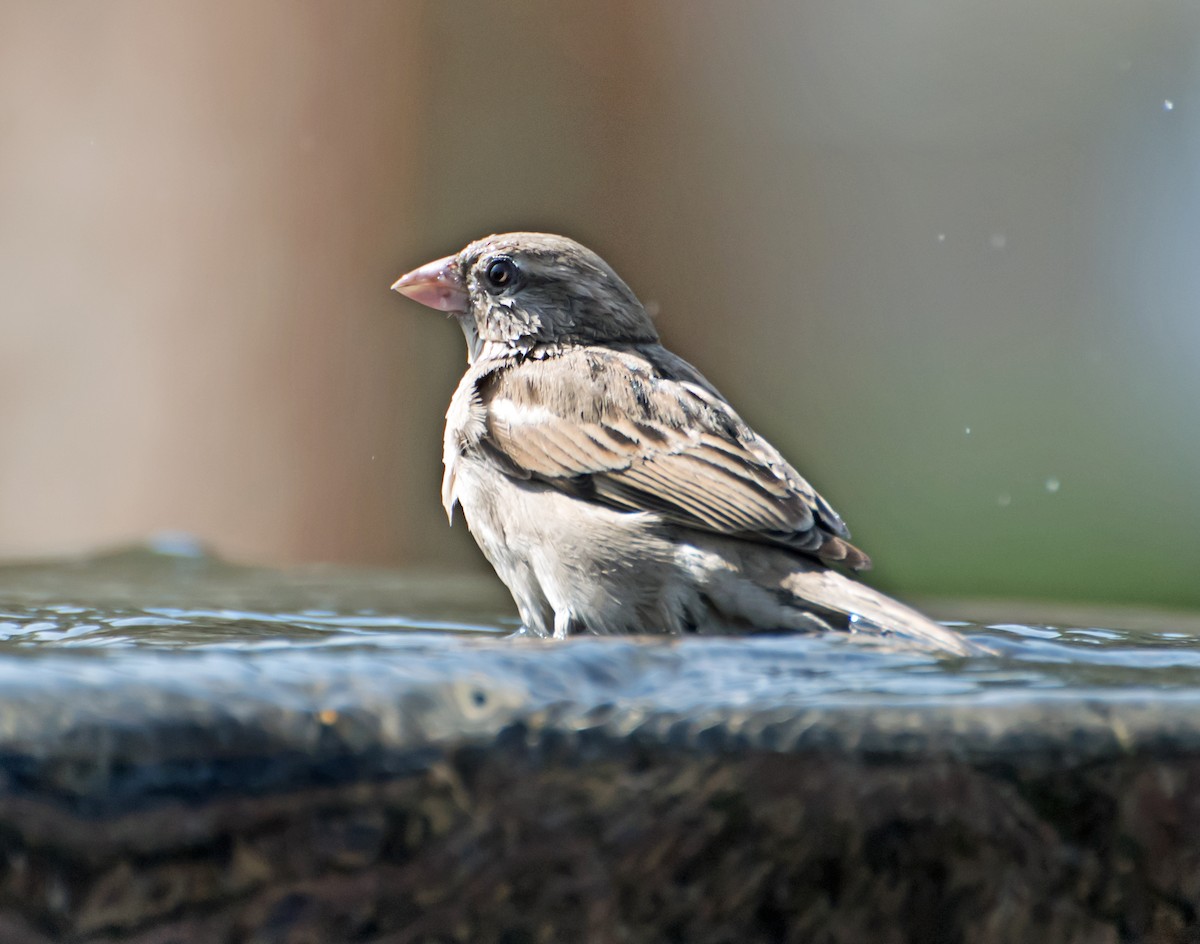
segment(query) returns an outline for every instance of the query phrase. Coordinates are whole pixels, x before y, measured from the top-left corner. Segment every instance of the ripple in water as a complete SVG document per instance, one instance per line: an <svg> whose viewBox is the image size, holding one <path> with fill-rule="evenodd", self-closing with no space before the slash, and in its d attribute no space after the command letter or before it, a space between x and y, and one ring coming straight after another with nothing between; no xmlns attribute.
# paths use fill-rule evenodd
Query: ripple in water
<svg viewBox="0 0 1200 944"><path fill-rule="evenodd" d="M185 670L190 684L274 671L315 675L351 664L386 675L391 668L495 672L498 660L540 678L548 695L584 677L599 686L620 680L625 697L636 697L638 684L683 706L698 705L873 699L1004 698L1092 691L1110 697L1200 690L1200 615L1136 611L1010 607L1011 619L999 618L1005 604L959 604L942 610L976 618L950 624L995 649L996 656L946 660L845 637L766 636L713 639L577 639L565 644L507 637L518 627L505 591L493 579L322 567L281 572L230 565L190 549L186 554L145 547L81 560L0 568L0 678L29 682L31 673L45 673L39 685L110 673L170 675Z"/></svg>

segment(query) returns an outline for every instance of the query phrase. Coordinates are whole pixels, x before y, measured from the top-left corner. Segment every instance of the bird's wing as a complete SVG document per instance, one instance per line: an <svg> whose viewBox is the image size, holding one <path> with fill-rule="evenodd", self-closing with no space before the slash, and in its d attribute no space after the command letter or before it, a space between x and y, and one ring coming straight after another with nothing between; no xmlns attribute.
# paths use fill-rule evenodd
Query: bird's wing
<svg viewBox="0 0 1200 944"><path fill-rule="evenodd" d="M858 569L870 566L867 556L844 540L850 535L837 513L768 442L752 430L694 368L656 344L626 348L582 347L543 359L512 362L481 377L476 391L486 419L479 442L510 474L542 481L583 498L627 510L653 512L674 523L719 533L780 544Z"/></svg>

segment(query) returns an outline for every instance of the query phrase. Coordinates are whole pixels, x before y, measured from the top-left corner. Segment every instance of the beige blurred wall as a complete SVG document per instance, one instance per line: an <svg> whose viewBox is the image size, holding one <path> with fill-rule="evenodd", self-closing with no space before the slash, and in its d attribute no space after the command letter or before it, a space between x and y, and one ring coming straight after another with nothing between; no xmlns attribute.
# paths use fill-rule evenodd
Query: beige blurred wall
<svg viewBox="0 0 1200 944"><path fill-rule="evenodd" d="M391 557L404 547L409 504L398 500L398 483L411 473L404 418L395 408L419 382L404 357L410 332L385 290L397 266L424 248L412 215L423 88L419 37L407 8L381 3L356 5L352 16L326 2L5 4L0 12L0 255L5 291L0 310L0 441L0 555L68 552L166 529L191 530L232 555L266 559Z"/></svg>
<svg viewBox="0 0 1200 944"><path fill-rule="evenodd" d="M494 230L536 228L568 232L601 251L645 299L658 303L666 340L701 367L829 495L878 564L877 580L895 590L1200 604L1200 437L1196 430L1200 215L1200 8L1188 0L1116 0L816 3L535 2L154 4L122 1L0 6L0 400L0 556L71 552L164 529L191 530L231 557L268 561L323 559L482 566L463 529L448 530L437 501L441 416L464 360L457 330L385 291L398 272Z"/></svg>

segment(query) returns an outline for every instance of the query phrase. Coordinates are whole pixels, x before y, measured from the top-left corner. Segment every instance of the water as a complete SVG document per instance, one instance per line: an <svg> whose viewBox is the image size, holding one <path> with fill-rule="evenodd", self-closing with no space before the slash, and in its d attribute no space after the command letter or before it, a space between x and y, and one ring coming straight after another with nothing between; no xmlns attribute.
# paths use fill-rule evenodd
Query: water
<svg viewBox="0 0 1200 944"><path fill-rule="evenodd" d="M1200 693L1200 615L970 603L942 606L945 612L974 613L977 619L952 625L994 648L996 656L946 660L843 637L771 636L729 639L577 639L565 643L508 638L517 627L506 592L492 579L316 566L282 572L230 565L183 541L76 560L0 567L0 683L8 698L37 689L113 688L134 679L166 689L233 699L283 698L289 684L345 686L338 698L347 702L371 688L382 694L402 682L462 677L518 687L525 703L585 698L635 703L642 697L683 712L733 705L1036 699L1084 695L1114 699Z"/></svg>

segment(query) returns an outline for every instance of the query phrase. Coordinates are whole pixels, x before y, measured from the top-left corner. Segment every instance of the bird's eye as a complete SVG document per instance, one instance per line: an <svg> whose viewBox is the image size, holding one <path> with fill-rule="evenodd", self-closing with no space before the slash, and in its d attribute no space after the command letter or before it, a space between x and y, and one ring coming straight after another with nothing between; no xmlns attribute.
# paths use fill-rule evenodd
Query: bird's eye
<svg viewBox="0 0 1200 944"><path fill-rule="evenodd" d="M485 272L485 278L490 288L495 291L500 291L512 287L516 282L519 274L516 264L510 259L503 257L492 260L487 266Z"/></svg>

